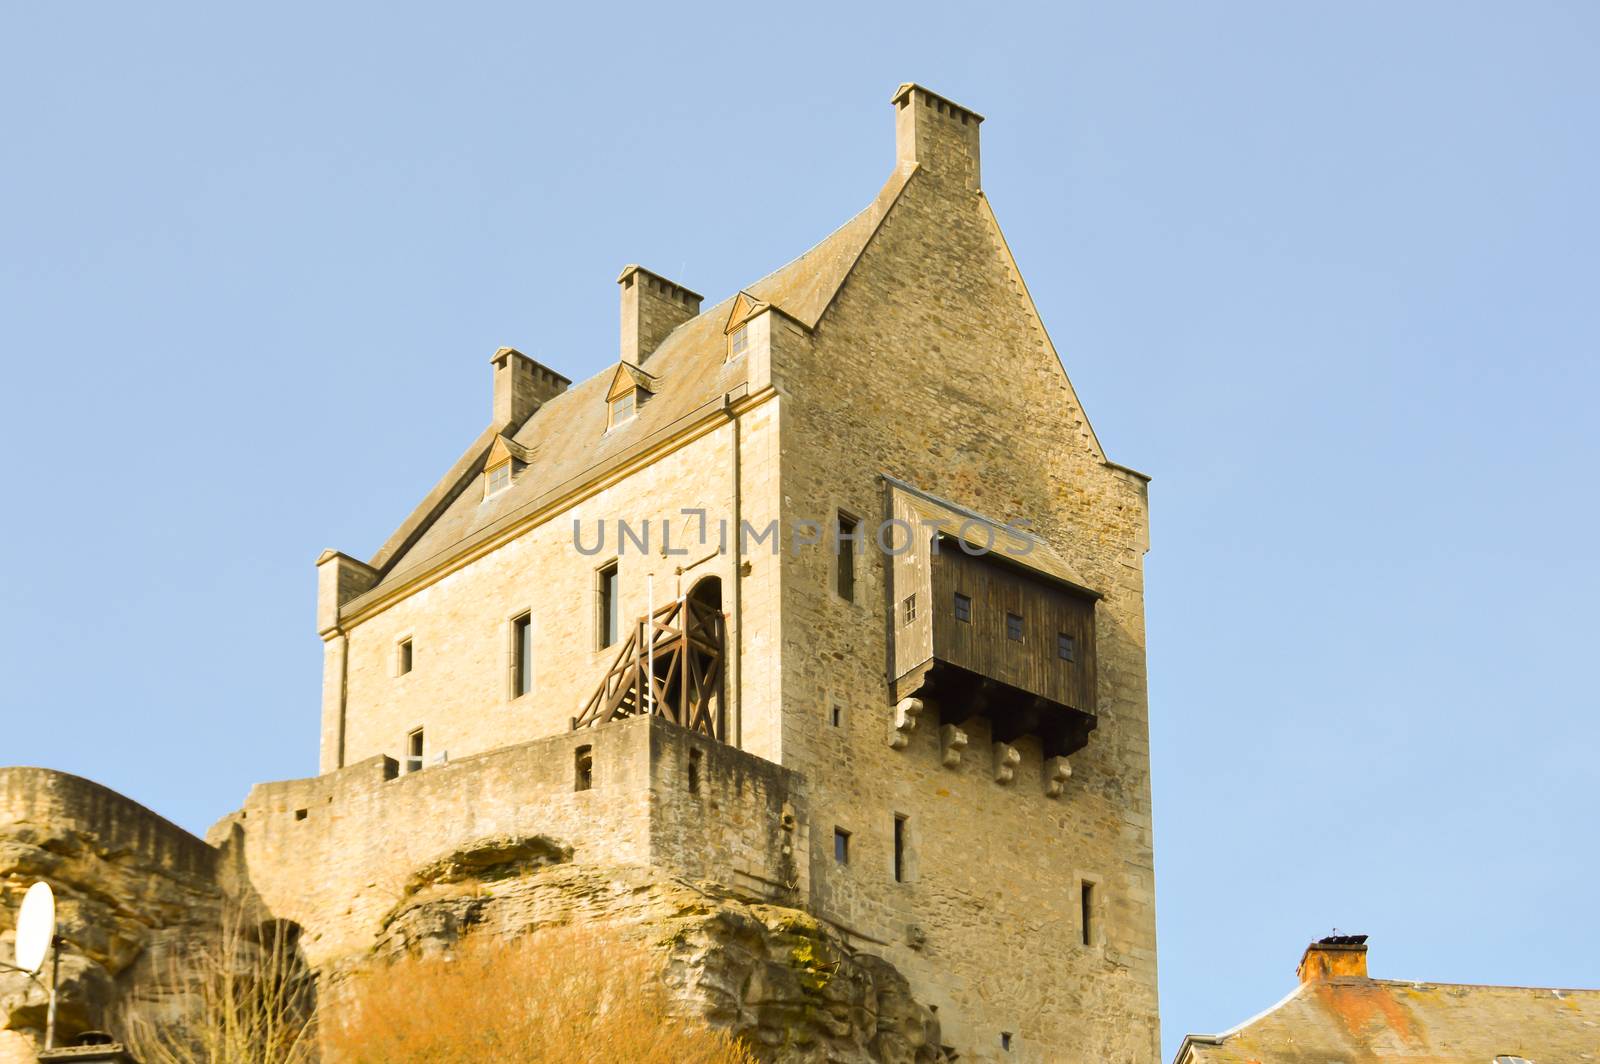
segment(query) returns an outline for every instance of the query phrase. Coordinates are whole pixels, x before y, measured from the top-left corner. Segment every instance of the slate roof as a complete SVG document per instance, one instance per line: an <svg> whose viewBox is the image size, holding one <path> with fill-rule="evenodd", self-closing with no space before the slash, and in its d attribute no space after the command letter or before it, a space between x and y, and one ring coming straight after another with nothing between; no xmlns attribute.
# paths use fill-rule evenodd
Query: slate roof
<svg viewBox="0 0 1600 1064"><path fill-rule="evenodd" d="M1395 981L1348 977L1306 981L1276 1006L1221 1036L1189 1035L1179 1050L1174 1064L1366 1064L1377 1061L1416 1064L1492 1064L1522 1060L1534 1064L1586 1064L1600 1061L1600 990L1573 990Z"/></svg>
<svg viewBox="0 0 1600 1064"><path fill-rule="evenodd" d="M655 378L653 398L639 407L635 417L608 433L606 394L616 371L616 363L546 402L510 438L535 455L510 488L487 499L468 485L406 549L389 559L387 546L372 562L383 574L377 586L350 606L408 578L411 573L451 555L548 502L589 483L639 449L666 436L721 403L723 396L747 380L747 360L726 361L725 327L737 293L708 308L673 331L645 361L644 368ZM871 204L801 256L742 290L811 328L817 324L877 228L915 171L910 166L897 169ZM476 441L447 478L458 477L475 451L480 465L493 433Z"/></svg>

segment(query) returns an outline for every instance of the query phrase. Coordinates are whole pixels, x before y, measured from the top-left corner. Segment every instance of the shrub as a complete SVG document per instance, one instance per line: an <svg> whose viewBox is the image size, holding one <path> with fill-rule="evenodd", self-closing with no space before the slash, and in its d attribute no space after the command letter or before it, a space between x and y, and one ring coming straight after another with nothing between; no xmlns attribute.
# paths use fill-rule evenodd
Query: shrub
<svg viewBox="0 0 1600 1064"><path fill-rule="evenodd" d="M582 927L558 927L513 940L469 936L449 955L406 958L351 978L322 1028L327 1064L477 1064L492 1060L553 1064L752 1064L756 1059L727 1035L671 1014L648 949L614 932Z"/></svg>

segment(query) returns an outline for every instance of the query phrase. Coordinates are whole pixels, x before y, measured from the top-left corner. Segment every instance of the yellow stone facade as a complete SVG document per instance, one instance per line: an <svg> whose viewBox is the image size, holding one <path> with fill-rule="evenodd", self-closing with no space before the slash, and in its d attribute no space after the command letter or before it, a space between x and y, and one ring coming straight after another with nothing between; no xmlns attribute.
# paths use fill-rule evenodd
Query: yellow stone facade
<svg viewBox="0 0 1600 1064"><path fill-rule="evenodd" d="M894 95L897 166L871 207L792 266L701 312L699 295L633 266L624 271L621 359L651 383L636 424L609 427L605 407L613 370L575 387L525 359L548 386L535 397L499 394L496 421L379 556L367 564L330 552L320 561L319 627L327 644L321 779L265 786L218 832L239 834L263 898L325 939L329 957L356 945L394 884L342 911L338 901L464 836L494 830L543 831L598 859L685 867L761 897L785 894L906 974L963 1061L1154 1061L1159 1054L1142 564L1147 545L1147 479L1104 456L981 190L978 115L914 85ZM1097 728L1066 769L1027 736L997 747L981 714L962 724L963 747L931 719L897 718L887 669L893 605L889 559L870 549L858 559L853 602L838 594L837 555L824 545L793 545L843 512L862 520L869 538L886 511L887 476L998 522L1024 522L1096 592ZM623 619L644 614L648 584L662 602L708 575L720 578L727 626L727 742L774 771L783 783L726 791L711 821L731 815L711 860L702 834L655 830L651 816L680 807L678 761L641 752L613 755L618 804L587 820L563 773L576 742L571 723L616 651L596 647L596 570L616 556ZM528 462L510 503L484 497L483 459L498 434ZM307 901L286 860L297 840L311 839L337 876L321 901ZM517 697L512 684L512 619L527 613L535 630L532 691ZM424 768L417 779L392 779L415 728L425 732ZM651 551L616 551L616 521L652 528ZM398 832L407 820L428 825L398 856L368 832ZM781 546L741 544L738 529L775 523ZM602 522L612 531L603 553L582 555L573 541L590 541ZM497 355L496 372L525 366L515 352ZM400 674L397 647L410 640L411 671ZM848 832L848 862L837 860L835 831Z"/></svg>

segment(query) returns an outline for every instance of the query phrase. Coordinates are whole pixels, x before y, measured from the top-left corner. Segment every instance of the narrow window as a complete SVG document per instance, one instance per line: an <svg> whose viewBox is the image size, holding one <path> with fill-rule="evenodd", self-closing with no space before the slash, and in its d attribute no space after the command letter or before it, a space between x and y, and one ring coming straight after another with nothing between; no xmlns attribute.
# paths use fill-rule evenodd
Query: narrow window
<svg viewBox="0 0 1600 1064"><path fill-rule="evenodd" d="M397 657L396 661L397 675L406 675L413 669L413 644L412 639L406 638L397 645Z"/></svg>
<svg viewBox="0 0 1600 1064"><path fill-rule="evenodd" d="M531 692L532 684L532 627L530 614L524 614L512 620L513 686L513 697L520 697Z"/></svg>
<svg viewBox="0 0 1600 1064"><path fill-rule="evenodd" d="M587 791L593 787L593 762L592 747L588 745L578 746L575 752L575 768L574 791Z"/></svg>
<svg viewBox="0 0 1600 1064"><path fill-rule="evenodd" d="M1013 1036L1011 1032L1001 1032L1000 1039L1001 1047L1003 1051L1009 1053L1012 1049L1012 1042Z"/></svg>
<svg viewBox="0 0 1600 1064"><path fill-rule="evenodd" d="M597 577L597 645L601 650L618 642L619 628L618 568L615 562L598 571Z"/></svg>
<svg viewBox="0 0 1600 1064"><path fill-rule="evenodd" d="M512 479L512 462L507 460L489 470L486 475L485 496L491 496L510 486Z"/></svg>
<svg viewBox="0 0 1600 1064"><path fill-rule="evenodd" d="M849 850L850 832L836 826L834 830L834 854L836 862L841 865L847 865L849 861Z"/></svg>
<svg viewBox="0 0 1600 1064"><path fill-rule="evenodd" d="M423 767L423 763L425 744L424 731L421 727L408 734L407 747L406 772L410 773L420 771Z"/></svg>
<svg viewBox="0 0 1600 1064"><path fill-rule="evenodd" d="M859 522L854 518L840 511L836 519L836 591L842 599L853 602L855 589L856 541L859 535Z"/></svg>
<svg viewBox="0 0 1600 1064"><path fill-rule="evenodd" d="M913 594L904 598L902 611L903 615L903 624L909 625L916 620L916 596Z"/></svg>
<svg viewBox="0 0 1600 1064"><path fill-rule="evenodd" d="M1023 641L1023 619L1019 614L1008 613L1006 619L1007 639L1013 641Z"/></svg>
<svg viewBox="0 0 1600 1064"><path fill-rule="evenodd" d="M1093 946L1097 935L1097 929L1095 919L1095 886L1091 881L1085 880L1080 883L1080 908L1082 945Z"/></svg>
<svg viewBox="0 0 1600 1064"><path fill-rule="evenodd" d="M957 621L971 623L971 597L958 592L954 596L954 614Z"/></svg>
<svg viewBox="0 0 1600 1064"><path fill-rule="evenodd" d="M691 794L699 794L701 787L701 777L703 753L700 749L691 748L689 755L688 770L688 789Z"/></svg>
<svg viewBox="0 0 1600 1064"><path fill-rule="evenodd" d="M1075 646L1074 639L1069 635L1062 633L1058 633L1057 649L1059 659L1069 662L1075 662Z"/></svg>
<svg viewBox="0 0 1600 1064"><path fill-rule="evenodd" d="M895 882L900 883L906 882L907 878L908 817L901 815L895 815L893 829L893 877Z"/></svg>
<svg viewBox="0 0 1600 1064"><path fill-rule="evenodd" d="M832 704L830 712L830 722L832 726L836 728L842 726L843 710L842 706L836 704Z"/></svg>
<svg viewBox="0 0 1600 1064"><path fill-rule="evenodd" d="M730 359L739 357L747 351L749 340L747 326L740 326L730 337Z"/></svg>

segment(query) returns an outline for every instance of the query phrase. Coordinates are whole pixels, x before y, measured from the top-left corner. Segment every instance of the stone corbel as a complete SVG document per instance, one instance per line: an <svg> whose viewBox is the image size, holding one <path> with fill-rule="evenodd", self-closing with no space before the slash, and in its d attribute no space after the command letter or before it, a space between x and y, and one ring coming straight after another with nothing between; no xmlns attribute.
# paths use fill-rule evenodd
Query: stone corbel
<svg viewBox="0 0 1600 1064"><path fill-rule="evenodd" d="M1064 756L1057 756L1045 760L1044 771L1045 792L1048 797L1055 798L1059 797L1064 793L1067 782L1071 778L1072 771L1068 758Z"/></svg>
<svg viewBox="0 0 1600 1064"><path fill-rule="evenodd" d="M962 729L953 724L946 724L941 729L941 762L945 767L954 768L960 764L964 750L968 744L968 736Z"/></svg>
<svg viewBox="0 0 1600 1064"><path fill-rule="evenodd" d="M994 759L994 774L996 782L1003 784L1009 784L1014 780L1016 768L1020 763L1021 759L1020 751L1010 744L996 741L993 745Z"/></svg>
<svg viewBox="0 0 1600 1064"><path fill-rule="evenodd" d="M908 697L900 700L894 708L889 739L889 746L894 749L904 749L909 743L910 732L914 731L924 707L922 700L914 697Z"/></svg>

